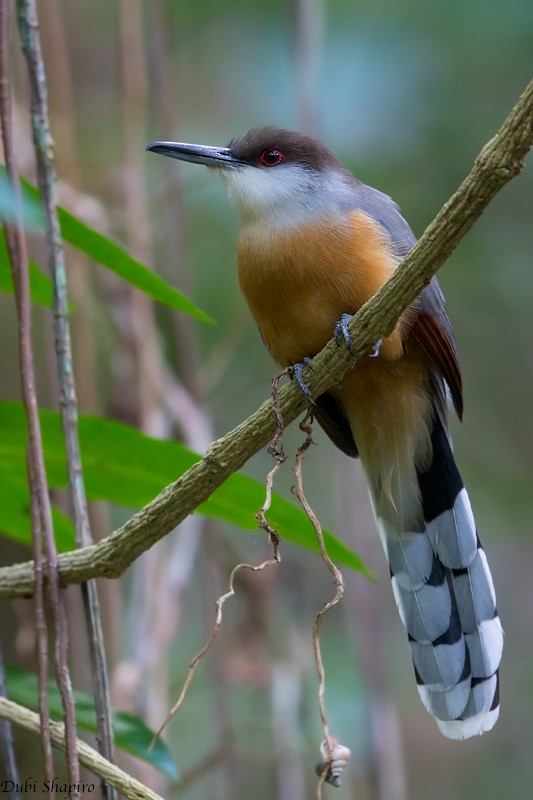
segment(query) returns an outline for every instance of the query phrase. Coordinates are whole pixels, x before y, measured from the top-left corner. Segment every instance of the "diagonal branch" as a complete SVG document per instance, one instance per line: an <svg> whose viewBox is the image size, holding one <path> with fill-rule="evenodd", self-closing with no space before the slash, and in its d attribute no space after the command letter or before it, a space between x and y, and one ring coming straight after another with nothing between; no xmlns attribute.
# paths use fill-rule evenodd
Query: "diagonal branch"
<svg viewBox="0 0 533 800"><path fill-rule="evenodd" d="M93 773L118 791L124 797L128 800L163 800L162 797L106 759L81 739L76 739L75 744L79 761ZM27 708L0 696L0 719L9 720L29 732L39 736L40 730L40 722L39 715ZM66 750L65 733L65 724L53 721L50 724L51 737L54 747L62 750ZM53 792L58 792L57 797L71 797L75 794L72 785L68 787L69 791L63 789L64 784L56 777L50 783L50 797ZM83 796L89 796L94 792L95 784L90 781L78 782L75 787L76 791L83 791ZM42 792L47 791L43 787Z"/></svg>
<svg viewBox="0 0 533 800"><path fill-rule="evenodd" d="M340 380L351 365L381 337L389 335L399 318L449 256L498 191L522 170L524 158L533 143L533 80L521 96L495 137L485 145L465 180L428 227L416 245L385 285L356 314L349 326L355 356L332 341L314 358L312 368L305 370L305 380L312 394L318 396ZM203 502L233 473L239 469L273 437L277 423L271 399L229 433L212 443L203 460L197 463L110 536L93 546L58 556L61 585L80 582L92 577L117 578L143 552L168 533ZM0 599L33 594L32 562L0 569ZM279 405L285 425L291 423L306 407L307 401L295 383L291 383L279 391Z"/></svg>

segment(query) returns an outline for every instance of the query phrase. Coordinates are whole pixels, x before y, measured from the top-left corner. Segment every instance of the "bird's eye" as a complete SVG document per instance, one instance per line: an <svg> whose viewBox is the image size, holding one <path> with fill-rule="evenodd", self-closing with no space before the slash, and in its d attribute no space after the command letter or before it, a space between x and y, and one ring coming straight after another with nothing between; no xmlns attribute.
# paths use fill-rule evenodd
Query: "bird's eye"
<svg viewBox="0 0 533 800"><path fill-rule="evenodd" d="M277 165L281 163L285 160L285 156L280 150L273 148L264 150L259 159L261 164L267 167L272 167Z"/></svg>

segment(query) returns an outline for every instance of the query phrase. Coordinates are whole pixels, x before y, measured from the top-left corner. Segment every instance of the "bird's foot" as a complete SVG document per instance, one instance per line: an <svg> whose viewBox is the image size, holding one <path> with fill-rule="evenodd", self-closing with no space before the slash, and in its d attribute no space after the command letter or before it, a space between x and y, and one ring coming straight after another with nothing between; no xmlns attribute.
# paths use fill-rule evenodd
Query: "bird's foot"
<svg viewBox="0 0 533 800"><path fill-rule="evenodd" d="M312 359L308 357L305 357L302 362L299 362L291 366L293 380L294 379L311 405L315 405L315 402L307 385L303 379L302 374L304 368L308 367L312 368Z"/></svg>
<svg viewBox="0 0 533 800"><path fill-rule="evenodd" d="M348 328L349 323L352 318L352 315L344 313L336 324L334 330L333 336L336 343L339 347L343 341L349 351L349 352L353 354L352 345L352 340ZM374 346L371 353L369 353L369 357L374 358L378 357L382 343L381 337Z"/></svg>
<svg viewBox="0 0 533 800"><path fill-rule="evenodd" d="M350 353L352 353L352 340L348 329L348 325L353 316L345 312L336 324L335 324L333 336L335 341L339 347L343 341Z"/></svg>

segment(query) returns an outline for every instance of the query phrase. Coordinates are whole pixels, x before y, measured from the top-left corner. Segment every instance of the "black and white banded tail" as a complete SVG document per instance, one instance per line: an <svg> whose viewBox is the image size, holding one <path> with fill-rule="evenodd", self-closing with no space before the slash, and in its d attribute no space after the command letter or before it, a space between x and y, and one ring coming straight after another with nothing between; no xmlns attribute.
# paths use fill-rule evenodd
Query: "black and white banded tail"
<svg viewBox="0 0 533 800"><path fill-rule="evenodd" d="M398 475L385 492L382 481L375 483L372 491L375 510L386 554L389 561L392 585L399 612L408 634L419 694L425 707L435 718L442 733L451 739L465 739L489 731L497 720L499 709L499 684L498 669L503 649L503 632L497 612L494 588L486 557L477 534L469 499L454 461L449 441L437 412L432 423L430 463L422 464L405 477Z"/></svg>

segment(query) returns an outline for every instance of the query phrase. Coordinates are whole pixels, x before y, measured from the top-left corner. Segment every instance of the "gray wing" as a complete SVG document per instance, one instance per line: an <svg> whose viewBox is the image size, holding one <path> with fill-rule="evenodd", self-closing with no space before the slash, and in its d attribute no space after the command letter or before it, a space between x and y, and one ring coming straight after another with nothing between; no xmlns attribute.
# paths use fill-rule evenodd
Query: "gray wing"
<svg viewBox="0 0 533 800"><path fill-rule="evenodd" d="M359 183L355 192L357 208L365 213L377 222L382 227L389 237L391 249L396 256L404 258L416 243L417 239L406 220L402 216L396 203L387 195L365 184Z"/></svg>
<svg viewBox="0 0 533 800"><path fill-rule="evenodd" d="M409 334L416 339L448 385L457 415L461 419L463 410L462 385L458 354L450 322L445 307L445 299L437 280L434 276L429 283L420 294L415 306L417 316ZM366 213L379 223L388 236L392 252L402 260L416 243L416 237L395 203L390 197L379 191L360 183L357 188L357 196L358 208Z"/></svg>

